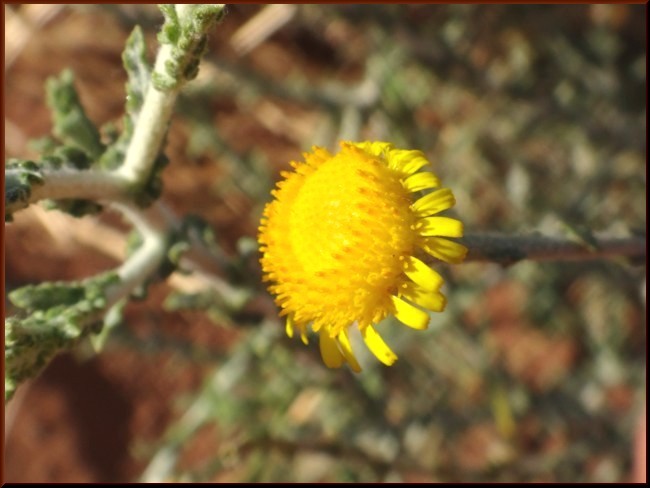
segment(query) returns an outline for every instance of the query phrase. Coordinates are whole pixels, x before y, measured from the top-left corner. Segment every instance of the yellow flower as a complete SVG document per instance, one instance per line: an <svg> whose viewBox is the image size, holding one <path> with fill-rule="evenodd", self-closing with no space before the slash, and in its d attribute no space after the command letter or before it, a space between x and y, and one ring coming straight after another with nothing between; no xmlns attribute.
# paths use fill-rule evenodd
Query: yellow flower
<svg viewBox="0 0 650 488"><path fill-rule="evenodd" d="M294 171L280 173L284 178L272 193L275 199L266 206L259 230L262 270L283 316L287 315L286 332L291 338L296 328L306 345L308 324L319 334L321 355L327 367L339 367L346 361L354 371L361 371L349 341L348 329L356 323L367 346L382 363L390 366L398 358L377 333L374 325L390 315L414 329L425 329L429 321L428 311L443 311L446 301L440 290L443 278L415 255L422 251L449 263L461 263L467 251L463 245L445 238L462 237L463 227L460 221L436 214L453 206L456 200L448 188L437 189L419 198L419 192L439 187L439 180L432 172L420 171L428 162L421 151L397 149L387 142L341 142L341 152L334 155L322 148L314 147L312 152L304 154L305 162L291 162Z"/></svg>

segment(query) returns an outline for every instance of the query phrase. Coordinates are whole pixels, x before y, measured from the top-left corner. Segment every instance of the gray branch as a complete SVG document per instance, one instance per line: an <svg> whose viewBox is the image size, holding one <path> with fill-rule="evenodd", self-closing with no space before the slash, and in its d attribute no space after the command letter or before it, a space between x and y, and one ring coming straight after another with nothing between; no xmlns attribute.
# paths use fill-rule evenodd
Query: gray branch
<svg viewBox="0 0 650 488"><path fill-rule="evenodd" d="M625 257L637 262L646 262L646 236L614 237L601 236L592 238L592 242L582 242L566 238L552 237L534 234L528 235L506 235L490 233L486 234L468 234L459 241L468 247L469 251L465 261L486 261L498 263L504 265L510 265L523 260L546 261L566 261L593 260L605 258Z"/></svg>

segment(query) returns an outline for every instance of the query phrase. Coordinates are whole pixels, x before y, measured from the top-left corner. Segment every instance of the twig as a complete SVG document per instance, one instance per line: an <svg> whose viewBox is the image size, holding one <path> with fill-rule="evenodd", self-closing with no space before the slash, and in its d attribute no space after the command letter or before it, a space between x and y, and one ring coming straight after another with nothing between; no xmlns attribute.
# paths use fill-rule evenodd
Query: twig
<svg viewBox="0 0 650 488"><path fill-rule="evenodd" d="M245 55L270 37L292 19L295 15L297 11L297 6L293 4L271 4L266 6L258 13L237 30L232 36L230 43L236 52L240 55Z"/></svg>
<svg viewBox="0 0 650 488"><path fill-rule="evenodd" d="M468 247L469 251L465 261L487 261L506 265L510 265L522 260L547 261L570 261L589 260L618 257L624 257L645 262L646 256L646 236L635 236L620 238L602 236L594 238L593 244L584 243L564 238L534 235L468 234L459 241Z"/></svg>

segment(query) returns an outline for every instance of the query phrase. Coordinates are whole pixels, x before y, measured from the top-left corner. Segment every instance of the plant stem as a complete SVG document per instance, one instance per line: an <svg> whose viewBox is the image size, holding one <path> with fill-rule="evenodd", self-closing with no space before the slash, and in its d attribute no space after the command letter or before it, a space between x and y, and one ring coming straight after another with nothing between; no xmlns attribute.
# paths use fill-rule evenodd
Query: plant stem
<svg viewBox="0 0 650 488"><path fill-rule="evenodd" d="M469 251L465 261L487 261L506 265L510 265L522 260L545 261L566 261L589 260L618 257L624 257L645 262L646 256L646 236L635 236L620 238L602 236L595 238L594 246L568 239L538 235L470 234L460 239L461 243L468 247Z"/></svg>
<svg viewBox="0 0 650 488"><path fill-rule="evenodd" d="M112 200L120 200L128 198L126 182L122 176L108 171L96 170L81 170L70 168L44 168L39 171L43 183L33 185L28 199L21 201L7 202L6 214L11 214L31 204L44 199L87 199L95 201ZM5 169L5 180L16 179L22 171L18 169Z"/></svg>
<svg viewBox="0 0 650 488"><path fill-rule="evenodd" d="M145 99L143 103L136 127L123 164L116 172L122 177L135 184L142 184L150 172L155 159L159 152L165 136L178 93L178 89L171 89L167 91L160 91L150 82ZM163 45L160 50L156 63L156 70L168 60L171 47Z"/></svg>
<svg viewBox="0 0 650 488"><path fill-rule="evenodd" d="M113 206L131 221L143 240L140 246L116 271L120 279L120 283L106 290L107 303L111 306L149 279L153 273L157 270L165 256L165 252L167 247L166 230L163 226L157 225L155 219L149 219L145 213L132 205L114 203Z"/></svg>
<svg viewBox="0 0 650 488"><path fill-rule="evenodd" d="M169 65L174 63L174 51L176 47L169 43L165 43L160 47L146 94L138 119L124 162L118 171L121 176L136 185L142 185L146 180L164 141L177 97L186 80L181 78L175 79L169 72ZM195 10L200 6L189 4L176 4L174 7L180 23L185 24L191 23ZM169 81L169 88L160 90L153 81L156 76ZM186 57L192 57L192 52L185 52ZM198 38L203 33L197 33Z"/></svg>

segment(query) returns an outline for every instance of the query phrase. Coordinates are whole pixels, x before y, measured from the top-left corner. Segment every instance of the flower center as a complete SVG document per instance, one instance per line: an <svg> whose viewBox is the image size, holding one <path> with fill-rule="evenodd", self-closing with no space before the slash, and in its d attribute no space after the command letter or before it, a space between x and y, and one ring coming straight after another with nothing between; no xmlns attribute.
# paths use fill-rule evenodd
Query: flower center
<svg viewBox="0 0 650 488"><path fill-rule="evenodd" d="M409 207L412 202L409 192L401 184L400 175L386 166L383 162L359 150L354 150L354 154L339 153L306 177L293 203L289 225L289 237L296 260L302 267L303 276L319 282L318 288L327 288L327 295L319 297L319 303L347 308L348 320L369 320L371 316L389 314L391 295L395 294L402 280L404 259L412 255L416 247L417 234L411 229L416 219Z"/></svg>

